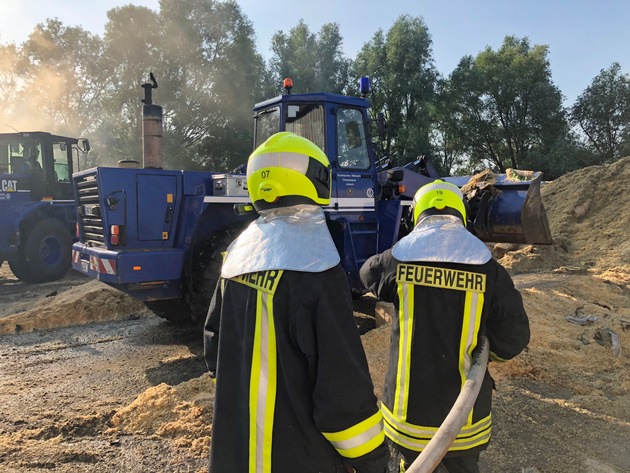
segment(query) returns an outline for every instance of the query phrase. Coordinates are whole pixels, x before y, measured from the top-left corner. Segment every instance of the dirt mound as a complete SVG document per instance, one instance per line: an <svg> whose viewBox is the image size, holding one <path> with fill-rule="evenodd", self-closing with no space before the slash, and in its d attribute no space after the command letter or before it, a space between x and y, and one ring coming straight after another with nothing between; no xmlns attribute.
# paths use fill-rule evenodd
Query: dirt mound
<svg viewBox="0 0 630 473"><path fill-rule="evenodd" d="M126 319L133 317L152 315L141 302L137 301L129 296L106 285L99 281L94 280L57 294L54 290L37 302L28 310L10 315L0 319L0 334L8 334L65 327L105 321Z"/></svg>
<svg viewBox="0 0 630 473"><path fill-rule="evenodd" d="M508 253L499 261L514 274L536 271L546 271L563 267L586 269L594 269L598 271L619 269L622 273L630 273L630 240L627 236L630 225L630 212L625 211L625 197L630 190L630 157L626 157L612 164L588 167L565 175L543 186L541 191L552 235L555 243L552 247L526 245L517 251Z"/></svg>
<svg viewBox="0 0 630 473"><path fill-rule="evenodd" d="M123 433L130 434L137 433L155 435L159 437L172 438L177 446L189 448L192 454L200 458L207 456L210 444L214 395L214 386L208 374L173 387L163 383L147 390L137 397L130 405L119 410L112 418L113 428L108 431L109 434Z"/></svg>

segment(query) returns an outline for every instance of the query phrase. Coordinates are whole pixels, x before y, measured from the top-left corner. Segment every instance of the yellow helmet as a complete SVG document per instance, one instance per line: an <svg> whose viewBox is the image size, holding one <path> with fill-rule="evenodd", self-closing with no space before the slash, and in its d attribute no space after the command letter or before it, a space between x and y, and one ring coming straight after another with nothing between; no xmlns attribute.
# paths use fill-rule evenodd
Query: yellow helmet
<svg viewBox="0 0 630 473"><path fill-rule="evenodd" d="M421 216L432 215L442 215L447 214L459 217L466 226L466 210L461 190L454 184L438 179L421 187L416 193L412 202L414 225L417 223Z"/></svg>
<svg viewBox="0 0 630 473"><path fill-rule="evenodd" d="M247 184L252 203L257 211L300 204L308 204L325 205L329 204L331 191L330 182L330 163L325 153L316 145L307 139L290 132L280 132L273 135L264 142L250 155L247 165Z"/></svg>

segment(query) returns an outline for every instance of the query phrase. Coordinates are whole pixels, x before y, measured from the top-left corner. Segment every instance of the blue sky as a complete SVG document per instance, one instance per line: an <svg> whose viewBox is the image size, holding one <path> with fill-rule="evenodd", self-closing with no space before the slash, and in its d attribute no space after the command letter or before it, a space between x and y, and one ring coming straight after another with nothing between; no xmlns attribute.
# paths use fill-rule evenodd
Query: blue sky
<svg viewBox="0 0 630 473"><path fill-rule="evenodd" d="M324 23L339 23L346 54L352 58L380 27L386 32L401 14L424 17L433 41L433 56L438 70L445 75L449 74L464 55L476 55L487 46L497 49L506 35L530 38L530 44L548 44L553 80L566 97L565 105L571 105L601 70L607 68L614 62L619 62L624 73L630 73L630 1L626 0L395 0L357 2L333 0L301 1L257 0L237 0L246 16L252 21L257 35L259 52L268 58L271 35L280 30L287 32L303 18L313 33L317 32ZM98 2L71 0L0 0L0 43L22 42L37 23L55 17L68 26L78 26L97 34L102 34L108 9L128 3L159 9L159 0L102 0Z"/></svg>

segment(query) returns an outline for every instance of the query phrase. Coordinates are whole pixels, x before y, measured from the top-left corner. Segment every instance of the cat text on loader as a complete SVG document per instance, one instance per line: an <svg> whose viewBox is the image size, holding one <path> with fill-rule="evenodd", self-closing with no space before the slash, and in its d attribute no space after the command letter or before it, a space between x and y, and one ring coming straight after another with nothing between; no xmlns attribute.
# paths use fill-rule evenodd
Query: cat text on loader
<svg viewBox="0 0 630 473"><path fill-rule="evenodd" d="M150 92L155 88L147 85L144 109L144 138L152 143L143 145L146 166L134 168L99 167L76 173L73 178L78 208L80 240L73 245L73 267L143 301L160 316L173 321L204 319L219 274L222 251L256 215L239 211L250 207L244 174L161 169L160 142L162 109L152 103ZM540 196L540 173L488 176L476 183L470 177L443 177L436 174L427 160L391 169L381 169L373 147L368 114L368 80L362 80L362 96L356 97L325 93L290 94L292 83L286 80L285 93L257 104L254 108L254 149L277 131L291 131L314 142L326 152L332 167L331 203L324 210L350 284L357 291L363 291L357 272L367 258L388 248L409 230L406 223L412 197L419 187L438 178L453 182L464 189L469 199L470 230L485 241L550 244L551 238Z"/></svg>

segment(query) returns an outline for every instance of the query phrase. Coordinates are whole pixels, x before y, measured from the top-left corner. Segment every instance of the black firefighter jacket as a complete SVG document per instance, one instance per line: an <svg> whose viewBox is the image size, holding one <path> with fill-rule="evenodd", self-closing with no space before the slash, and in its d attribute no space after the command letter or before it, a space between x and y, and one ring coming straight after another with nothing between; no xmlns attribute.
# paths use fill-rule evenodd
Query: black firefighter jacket
<svg viewBox="0 0 630 473"><path fill-rule="evenodd" d="M446 417L459 394L467 376L480 331L488 335L491 361L503 361L513 358L525 348L529 341L529 324L520 295L507 271L493 259L479 265L447 263L402 262L395 259L390 249L368 259L359 272L364 285L382 300L395 303L396 313L392 325L391 345L381 408L384 418L386 436L399 446L400 451L412 456L422 451ZM451 457L480 451L486 447L491 435L491 401L493 382L487 371L479 394L470 416L446 455Z"/></svg>
<svg viewBox="0 0 630 473"><path fill-rule="evenodd" d="M361 341L353 317L351 296L343 269L338 265L324 272L264 271L221 280L214 293L204 331L206 362L216 385L210 468L213 473L272 473L347 472L342 463L350 464L360 473L384 473L389 455L384 438L382 416L379 410Z"/></svg>

